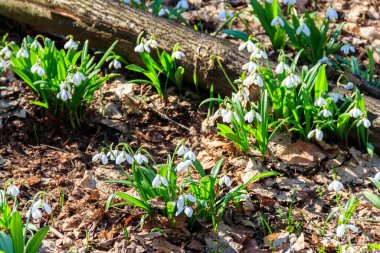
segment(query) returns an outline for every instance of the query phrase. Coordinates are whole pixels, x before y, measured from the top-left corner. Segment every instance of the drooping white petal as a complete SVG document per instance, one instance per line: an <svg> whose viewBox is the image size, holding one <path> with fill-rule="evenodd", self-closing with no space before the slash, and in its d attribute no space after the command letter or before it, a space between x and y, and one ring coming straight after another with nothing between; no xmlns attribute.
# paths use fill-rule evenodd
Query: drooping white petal
<svg viewBox="0 0 380 253"><path fill-rule="evenodd" d="M376 181L380 181L380 172L378 172L374 177L374 178Z"/></svg>
<svg viewBox="0 0 380 253"><path fill-rule="evenodd" d="M339 238L343 237L343 236L345 232L345 224L343 224L339 225L336 229L336 234Z"/></svg>
<svg viewBox="0 0 380 253"><path fill-rule="evenodd" d="M187 217L191 217L193 213L193 209L190 207L186 206L184 210L184 214L185 213Z"/></svg>

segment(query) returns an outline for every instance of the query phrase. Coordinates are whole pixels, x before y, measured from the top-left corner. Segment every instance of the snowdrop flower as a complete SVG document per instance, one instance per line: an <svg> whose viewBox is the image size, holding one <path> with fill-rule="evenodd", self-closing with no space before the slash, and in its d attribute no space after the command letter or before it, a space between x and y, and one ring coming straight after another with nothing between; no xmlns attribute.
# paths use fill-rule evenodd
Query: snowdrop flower
<svg viewBox="0 0 380 253"><path fill-rule="evenodd" d="M192 161L195 161L197 158L195 154L190 150L189 151L185 153L183 157L184 159L188 159Z"/></svg>
<svg viewBox="0 0 380 253"><path fill-rule="evenodd" d="M22 47L17 53L16 56L18 58L22 57L25 58L29 58L29 54L26 49Z"/></svg>
<svg viewBox="0 0 380 253"><path fill-rule="evenodd" d="M330 93L329 96L333 101L335 103L336 103L340 100L338 99L343 100L344 100L344 96L338 93Z"/></svg>
<svg viewBox="0 0 380 253"><path fill-rule="evenodd" d="M254 118L254 111L252 110L250 111L249 112L245 114L244 119L246 121L249 123L252 123Z"/></svg>
<svg viewBox="0 0 380 253"><path fill-rule="evenodd" d="M111 61L109 65L109 69L115 68L116 69L120 69L122 66L120 62L121 61L119 61L116 59L115 59Z"/></svg>
<svg viewBox="0 0 380 253"><path fill-rule="evenodd" d="M332 64L329 58L325 56L326 57L321 58L318 62L318 63L323 64L327 64L328 66L332 66Z"/></svg>
<svg viewBox="0 0 380 253"><path fill-rule="evenodd" d="M109 150L111 151L107 152L106 156L110 158L110 160L115 161L120 153L120 151L116 149L114 150Z"/></svg>
<svg viewBox="0 0 380 253"><path fill-rule="evenodd" d="M39 62L38 62L34 64L31 69L31 71L34 75L36 73L41 77L45 75L45 71L44 70L41 66Z"/></svg>
<svg viewBox="0 0 380 253"><path fill-rule="evenodd" d="M251 58L262 59L266 59L268 58L266 53L262 50L256 47L254 51L252 52L251 57Z"/></svg>
<svg viewBox="0 0 380 253"><path fill-rule="evenodd" d="M16 186L12 183L7 187L7 189L6 193L9 195L12 195L13 197L17 197L17 196L19 193L20 192L18 187Z"/></svg>
<svg viewBox="0 0 380 253"><path fill-rule="evenodd" d="M223 175L225 176L222 176L219 182L219 186L222 186L224 184L229 187L231 186L232 182L230 178L231 177L226 176L228 175Z"/></svg>
<svg viewBox="0 0 380 253"><path fill-rule="evenodd" d="M95 161L101 160L101 161L103 164L104 165L108 163L108 159L106 154L103 151L99 153L94 155L92 159L92 162L97 162Z"/></svg>
<svg viewBox="0 0 380 253"><path fill-rule="evenodd" d="M37 48L42 49L42 45L36 40L35 39L31 45L31 48Z"/></svg>
<svg viewBox="0 0 380 253"><path fill-rule="evenodd" d="M158 42L156 40L150 39L146 42L145 41L144 47L147 47L155 49L158 47Z"/></svg>
<svg viewBox="0 0 380 253"><path fill-rule="evenodd" d="M380 172L379 172L374 176L374 180L375 180L380 182Z"/></svg>
<svg viewBox="0 0 380 253"><path fill-rule="evenodd" d="M319 141L322 141L323 137L323 133L320 129L316 129L314 130L313 130L309 132L307 137L309 138L307 139L310 139L314 137Z"/></svg>
<svg viewBox="0 0 380 253"><path fill-rule="evenodd" d="M160 175L158 173L152 182L152 186L153 188L157 188L159 185L163 184L164 186L168 186L168 182L165 177L164 177Z"/></svg>
<svg viewBox="0 0 380 253"><path fill-rule="evenodd" d="M230 11L223 9L225 10L222 10L219 14L219 19L223 19L221 20L227 19L233 16L233 13Z"/></svg>
<svg viewBox="0 0 380 253"><path fill-rule="evenodd" d="M337 192L341 191L344 187L342 183L340 181L336 180L335 180L329 184L328 189L329 191L333 191Z"/></svg>
<svg viewBox="0 0 380 253"><path fill-rule="evenodd" d="M8 62L5 60L0 58L0 68L5 68L7 66Z"/></svg>
<svg viewBox="0 0 380 253"><path fill-rule="evenodd" d="M355 48L352 46L348 44L346 44L342 46L340 50L341 51L346 55L348 55L350 52L355 53Z"/></svg>
<svg viewBox="0 0 380 253"><path fill-rule="evenodd" d="M296 86L301 82L301 78L298 76L292 73L290 73L290 75L285 78L282 82L282 86L284 86L290 89L291 88L295 87Z"/></svg>
<svg viewBox="0 0 380 253"><path fill-rule="evenodd" d="M79 71L75 73L72 78L72 83L73 83L77 86L83 81L87 78Z"/></svg>
<svg viewBox="0 0 380 253"><path fill-rule="evenodd" d="M183 212L183 210L187 217L191 217L193 213L193 209L190 207L185 205L185 201L186 199L194 203L196 203L196 201L195 197L190 194L181 194L176 204L177 206L177 211L175 215L177 216Z"/></svg>
<svg viewBox="0 0 380 253"><path fill-rule="evenodd" d="M42 217L42 213L40 209L41 208L46 211L46 213L50 214L52 213L52 209L51 208L44 200L40 199L34 203L31 208L27 213L27 217L29 217L31 213L33 219L38 219Z"/></svg>
<svg viewBox="0 0 380 253"><path fill-rule="evenodd" d="M115 164L118 165L126 161L130 164L133 164L133 158L124 150L119 153L118 154L116 158Z"/></svg>
<svg viewBox="0 0 380 253"><path fill-rule="evenodd" d="M287 71L291 68L286 64L287 63L281 62L277 65L275 72L278 74L281 74L285 71L283 70Z"/></svg>
<svg viewBox="0 0 380 253"><path fill-rule="evenodd" d="M187 1L185 0L180 0L177 4L175 8L176 9L182 8L183 9L189 9L189 5Z"/></svg>
<svg viewBox="0 0 380 253"><path fill-rule="evenodd" d="M223 120L223 122L226 123L231 123L232 115L233 114L229 111L227 112L223 115L222 114Z"/></svg>
<svg viewBox="0 0 380 253"><path fill-rule="evenodd" d="M242 50L247 49L248 52L251 53L255 50L256 46L252 41L249 40L245 42L240 45L238 49L240 50L238 51L244 51Z"/></svg>
<svg viewBox="0 0 380 253"><path fill-rule="evenodd" d="M255 115L258 121L261 122L262 122L262 118L260 114L257 112L255 112Z"/></svg>
<svg viewBox="0 0 380 253"><path fill-rule="evenodd" d="M139 165L141 165L143 162L148 163L148 158L146 156L139 153L135 155L134 154L134 158Z"/></svg>
<svg viewBox="0 0 380 253"><path fill-rule="evenodd" d="M249 62L243 65L242 69L247 71L249 73L255 72L257 68L257 64L252 61Z"/></svg>
<svg viewBox="0 0 380 253"><path fill-rule="evenodd" d="M143 53L144 51L144 43L141 42L141 43L134 48L134 51L137 53ZM150 51L149 49L149 51L148 54Z"/></svg>
<svg viewBox="0 0 380 253"><path fill-rule="evenodd" d="M12 51L7 47L9 46L5 46L1 51L0 49L0 55L4 55L6 59L7 58L8 58L12 55Z"/></svg>
<svg viewBox="0 0 380 253"><path fill-rule="evenodd" d="M327 105L327 101L322 97L319 97L319 98L315 100L314 105L315 106L322 107L326 105Z"/></svg>
<svg viewBox="0 0 380 253"><path fill-rule="evenodd" d="M267 3L273 3L273 0L266 0Z"/></svg>
<svg viewBox="0 0 380 253"><path fill-rule="evenodd" d="M318 114L318 116L324 115L322 116L326 118L333 116L332 115L332 114L330 110L324 109L325 110L321 110Z"/></svg>
<svg viewBox="0 0 380 253"><path fill-rule="evenodd" d="M369 128L371 126L371 122L366 118L363 118L359 120L356 125L358 128L361 124L362 125L366 128Z"/></svg>
<svg viewBox="0 0 380 253"><path fill-rule="evenodd" d="M164 16L170 14L170 12L167 8L163 8L159 11L158 15L160 16Z"/></svg>
<svg viewBox="0 0 380 253"><path fill-rule="evenodd" d="M184 53L180 51L177 51L172 53L172 58L179 60L183 58L184 56L185 58L185 54Z"/></svg>
<svg viewBox="0 0 380 253"><path fill-rule="evenodd" d="M338 14L334 9L330 8L329 8L326 13L325 15L325 19L326 18L330 20L333 20L338 19Z"/></svg>
<svg viewBox="0 0 380 253"><path fill-rule="evenodd" d="M63 90L64 89L70 92L71 91L71 87L69 83L64 81L60 83L60 90Z"/></svg>
<svg viewBox="0 0 380 253"><path fill-rule="evenodd" d="M75 51L77 49L78 45L78 43L71 39L65 43L64 48L64 49L69 50L67 49L72 49L72 47Z"/></svg>
<svg viewBox="0 0 380 253"><path fill-rule="evenodd" d="M240 122L240 118L237 112L233 112L233 115L236 121L239 122Z"/></svg>
<svg viewBox="0 0 380 253"><path fill-rule="evenodd" d="M344 88L344 89L348 90L352 90L354 88L354 84L352 82L348 82L347 84L343 86Z"/></svg>
<svg viewBox="0 0 380 253"><path fill-rule="evenodd" d="M301 35L299 34L303 33L307 36L310 36L310 31L308 27L305 23L303 23L297 28L296 33L297 35Z"/></svg>
<svg viewBox="0 0 380 253"><path fill-rule="evenodd" d="M65 89L61 89L59 93L57 93L57 99L60 99L64 101L68 101L67 100L72 98L72 96L69 90Z"/></svg>
<svg viewBox="0 0 380 253"><path fill-rule="evenodd" d="M254 76L254 84L255 84L260 87L263 87L264 83L262 78L259 74L255 73Z"/></svg>
<svg viewBox="0 0 380 253"><path fill-rule="evenodd" d="M355 107L356 108L351 109L348 113L351 117L356 118L361 117L363 113L362 112L361 110Z"/></svg>
<svg viewBox="0 0 380 253"><path fill-rule="evenodd" d="M178 150L177 154L180 156L182 156L190 150L184 145L181 145Z"/></svg>
<svg viewBox="0 0 380 253"><path fill-rule="evenodd" d="M183 170L187 170L190 166L191 164L192 166L192 161L190 160L186 160L182 162L181 162L177 165L177 169L176 167L177 172L181 172Z"/></svg>
<svg viewBox="0 0 380 253"><path fill-rule="evenodd" d="M353 225L347 224L342 224L338 226L336 230L336 235L340 238L344 236L346 228L350 230L355 233L357 233L359 231L357 227Z"/></svg>
<svg viewBox="0 0 380 253"><path fill-rule="evenodd" d="M272 20L271 25L272 27L276 26L280 26L282 27L284 26L284 22L282 18L278 16L276 17Z"/></svg>
<svg viewBox="0 0 380 253"><path fill-rule="evenodd" d="M284 4L293 5L297 4L296 3L296 0L284 0Z"/></svg>

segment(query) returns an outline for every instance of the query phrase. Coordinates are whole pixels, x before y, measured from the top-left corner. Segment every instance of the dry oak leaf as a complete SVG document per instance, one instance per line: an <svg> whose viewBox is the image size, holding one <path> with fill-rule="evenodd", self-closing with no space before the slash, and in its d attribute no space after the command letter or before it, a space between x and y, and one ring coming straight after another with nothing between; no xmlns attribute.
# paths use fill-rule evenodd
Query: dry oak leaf
<svg viewBox="0 0 380 253"><path fill-rule="evenodd" d="M279 158L287 165L307 166L315 166L322 160L326 158L325 153L316 145L312 143L307 143L299 139L296 143L289 144L282 152L278 154Z"/></svg>

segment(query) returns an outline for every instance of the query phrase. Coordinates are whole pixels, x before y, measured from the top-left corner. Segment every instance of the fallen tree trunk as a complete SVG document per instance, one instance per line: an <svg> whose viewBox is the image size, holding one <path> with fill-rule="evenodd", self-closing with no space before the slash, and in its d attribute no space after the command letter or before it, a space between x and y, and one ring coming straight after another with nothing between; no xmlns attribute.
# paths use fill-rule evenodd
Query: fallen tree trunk
<svg viewBox="0 0 380 253"><path fill-rule="evenodd" d="M194 70L200 87L208 90L213 84L215 92L225 95L231 93L232 89L226 80L222 71L211 58L219 57L227 74L232 80L239 77L241 70L241 66L249 59L245 54L237 50L237 46L227 41L204 34L166 19L154 16L149 13L132 8L115 0L44 0L0 0L0 14L16 21L27 24L38 31L62 34L73 34L77 40L89 40L92 46L103 49L107 48L116 40L120 41L115 52L127 57L130 62L141 63L139 55L134 52L135 43L138 36L142 31L149 35L155 35L159 43L160 50L171 51L175 44L179 43L186 57L180 61L185 68L185 77L188 81L193 79ZM366 105L369 118L372 122L371 133L371 140L379 152L380 150L380 109L379 100L366 96ZM360 87L366 88L369 93L376 96L377 91L367 87L368 85L362 84L356 80L355 83Z"/></svg>

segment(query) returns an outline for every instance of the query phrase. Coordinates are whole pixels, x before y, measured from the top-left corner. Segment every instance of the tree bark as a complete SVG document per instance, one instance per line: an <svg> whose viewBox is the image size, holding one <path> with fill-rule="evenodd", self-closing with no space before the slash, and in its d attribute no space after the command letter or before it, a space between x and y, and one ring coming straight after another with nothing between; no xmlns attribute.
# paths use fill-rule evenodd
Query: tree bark
<svg viewBox="0 0 380 253"><path fill-rule="evenodd" d="M154 35L158 41L160 50L165 50L170 52L175 44L179 43L186 57L181 60L181 65L185 67L185 79L192 80L195 71L200 87L208 90L213 84L215 92L225 95L230 94L232 90L223 73L212 58L219 57L228 76L233 80L239 77L241 72L241 66L248 61L248 56L238 51L237 46L229 41L207 35L161 17L154 16L150 13L138 10L115 0L0 0L0 15L29 25L37 31L74 35L77 40L89 40L92 46L103 49L107 48L116 40L120 41L115 51L133 63L141 63L139 55L134 52L135 43L139 34L143 32L147 35ZM380 107L379 100L366 96L366 106L369 118L372 122L371 133L371 141L380 152ZM355 83L373 96L380 95L377 89L373 89L365 83L356 80Z"/></svg>

